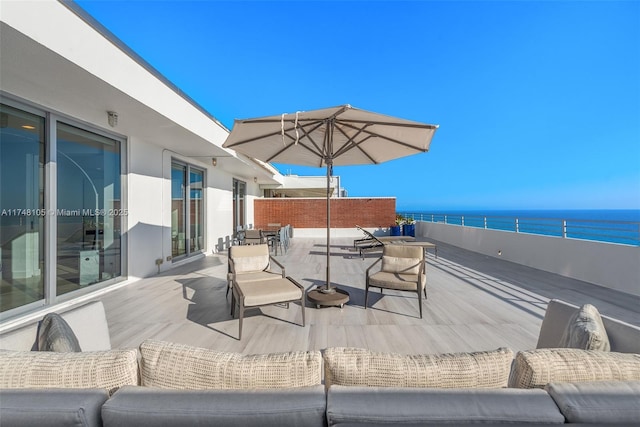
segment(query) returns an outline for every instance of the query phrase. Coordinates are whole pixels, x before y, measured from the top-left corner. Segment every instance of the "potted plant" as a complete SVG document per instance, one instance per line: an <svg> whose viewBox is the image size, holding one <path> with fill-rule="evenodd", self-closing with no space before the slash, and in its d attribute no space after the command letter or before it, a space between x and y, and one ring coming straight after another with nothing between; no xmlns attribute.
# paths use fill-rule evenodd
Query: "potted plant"
<svg viewBox="0 0 640 427"><path fill-rule="evenodd" d="M407 236L411 236L415 237L415 220L412 218L405 218L403 223L402 226L402 235Z"/></svg>
<svg viewBox="0 0 640 427"><path fill-rule="evenodd" d="M396 214L395 225L390 226L390 235L393 236L400 236L402 235L401 230L402 226L404 223L405 219L402 215L398 214Z"/></svg>

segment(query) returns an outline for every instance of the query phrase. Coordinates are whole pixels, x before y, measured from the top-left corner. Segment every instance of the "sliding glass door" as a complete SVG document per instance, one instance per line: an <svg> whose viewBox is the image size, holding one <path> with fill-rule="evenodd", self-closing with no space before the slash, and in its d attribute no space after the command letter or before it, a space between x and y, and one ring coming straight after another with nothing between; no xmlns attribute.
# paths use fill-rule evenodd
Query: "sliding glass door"
<svg viewBox="0 0 640 427"><path fill-rule="evenodd" d="M18 102L9 101L0 105L0 318L8 317L36 306L49 305L74 297L66 295L97 285L116 281L122 274L121 232L127 211L121 204L121 190L122 140L112 138L83 126L76 126L36 107L25 106Z"/></svg>
<svg viewBox="0 0 640 427"><path fill-rule="evenodd" d="M204 172L190 167L190 182L189 180L190 188L190 251L195 252L204 249L203 220L204 216L203 195L204 187L203 189Z"/></svg>
<svg viewBox="0 0 640 427"><path fill-rule="evenodd" d="M234 234L239 228L239 227L246 228L246 214L245 210L246 188L246 183L240 180L234 179L233 182L233 230Z"/></svg>
<svg viewBox="0 0 640 427"><path fill-rule="evenodd" d="M171 169L171 225L172 247L172 257L175 258L181 256L186 255L186 171L186 165L177 164L173 163Z"/></svg>
<svg viewBox="0 0 640 427"><path fill-rule="evenodd" d="M0 312L43 300L45 296L44 281L44 175L45 153L45 118L4 105L0 105Z"/></svg>
<svg viewBox="0 0 640 427"><path fill-rule="evenodd" d="M57 188L57 295L60 295L86 286L95 284L120 275L120 243L121 219L125 212L121 209L120 198L120 153L118 141L62 123L57 124L57 157L58 165Z"/></svg>
<svg viewBox="0 0 640 427"><path fill-rule="evenodd" d="M174 161L171 167L171 220L172 254L173 258L186 256L204 249L204 171L187 164Z"/></svg>

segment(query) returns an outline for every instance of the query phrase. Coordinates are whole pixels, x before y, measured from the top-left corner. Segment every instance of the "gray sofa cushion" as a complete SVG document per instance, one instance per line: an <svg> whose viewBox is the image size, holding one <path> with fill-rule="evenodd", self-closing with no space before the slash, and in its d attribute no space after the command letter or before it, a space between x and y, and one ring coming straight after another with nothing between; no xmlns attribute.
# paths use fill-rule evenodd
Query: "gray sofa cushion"
<svg viewBox="0 0 640 427"><path fill-rule="evenodd" d="M492 389L455 389L366 387L332 386L328 389L327 402L327 420L329 426L381 426L446 424L453 425L482 423L493 424L563 424L565 419L549 395L543 390Z"/></svg>
<svg viewBox="0 0 640 427"><path fill-rule="evenodd" d="M77 338L68 323L57 313L48 313L42 320L39 325L37 343L39 351L70 352L78 352L82 351Z"/></svg>
<svg viewBox="0 0 640 427"><path fill-rule="evenodd" d="M323 386L319 386L273 390L205 390L201 391L181 390L172 390L127 386L122 388L104 405L102 414L105 427L170 427L190 427L198 425L218 425L230 427L277 427L286 426L319 427L326 425L325 420L326 398Z"/></svg>
<svg viewBox="0 0 640 427"><path fill-rule="evenodd" d="M0 394L0 423L3 427L36 426L40 427L51 426L69 427L78 426L102 426L101 415L101 407L108 398L107 392L102 389L1 389Z"/></svg>
<svg viewBox="0 0 640 427"><path fill-rule="evenodd" d="M550 383L545 388L554 400L569 423L596 423L600 424L619 423L640 423L640 381L617 381L611 382L600 381L596 382L568 383Z"/></svg>

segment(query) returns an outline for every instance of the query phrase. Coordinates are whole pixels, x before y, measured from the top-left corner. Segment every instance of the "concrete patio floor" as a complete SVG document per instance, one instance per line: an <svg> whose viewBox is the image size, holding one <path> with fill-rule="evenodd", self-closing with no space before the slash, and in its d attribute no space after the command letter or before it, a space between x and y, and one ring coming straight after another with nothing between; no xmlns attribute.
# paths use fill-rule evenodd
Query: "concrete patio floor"
<svg viewBox="0 0 640 427"><path fill-rule="evenodd" d="M302 320L299 305L265 307L247 310L244 324L242 341L238 341L238 321L230 316L230 297L226 298L227 253L210 254L160 274L109 292L101 297L105 306L114 348L133 348L146 339L164 340L224 351L236 351L248 354L316 349L338 346L362 347L377 351L407 353L434 353L485 350L508 347L515 351L534 348L547 303L553 297L579 305L593 303L602 313L640 326L640 298L583 282L468 251L438 242L438 258L430 250L427 259L427 298L423 307L423 319L419 318L417 297L413 293L372 290L368 309L364 307L365 270L381 253L367 253L364 260L350 248L354 239L336 238L331 241L331 282L350 293L350 302L342 309L336 307L316 308L307 302L305 328L299 326ZM286 274L293 277L308 290L325 283L326 248L324 239L294 238L288 251L276 257L286 268Z"/></svg>

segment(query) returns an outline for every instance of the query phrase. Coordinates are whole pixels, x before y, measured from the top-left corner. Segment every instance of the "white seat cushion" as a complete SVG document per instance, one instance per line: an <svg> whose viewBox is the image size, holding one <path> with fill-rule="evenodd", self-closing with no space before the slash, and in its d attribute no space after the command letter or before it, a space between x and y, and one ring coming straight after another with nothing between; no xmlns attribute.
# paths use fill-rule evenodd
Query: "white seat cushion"
<svg viewBox="0 0 640 427"><path fill-rule="evenodd" d="M287 279L278 278L278 279L260 281L242 282L238 282L238 286L245 298L244 303L244 307L257 306L277 303L279 302L290 301L302 298L302 290Z"/></svg>
<svg viewBox="0 0 640 427"><path fill-rule="evenodd" d="M238 274L236 276L236 280L238 283L245 282L260 281L271 280L275 279L282 278L282 274L278 272L270 271L256 271L252 272Z"/></svg>

